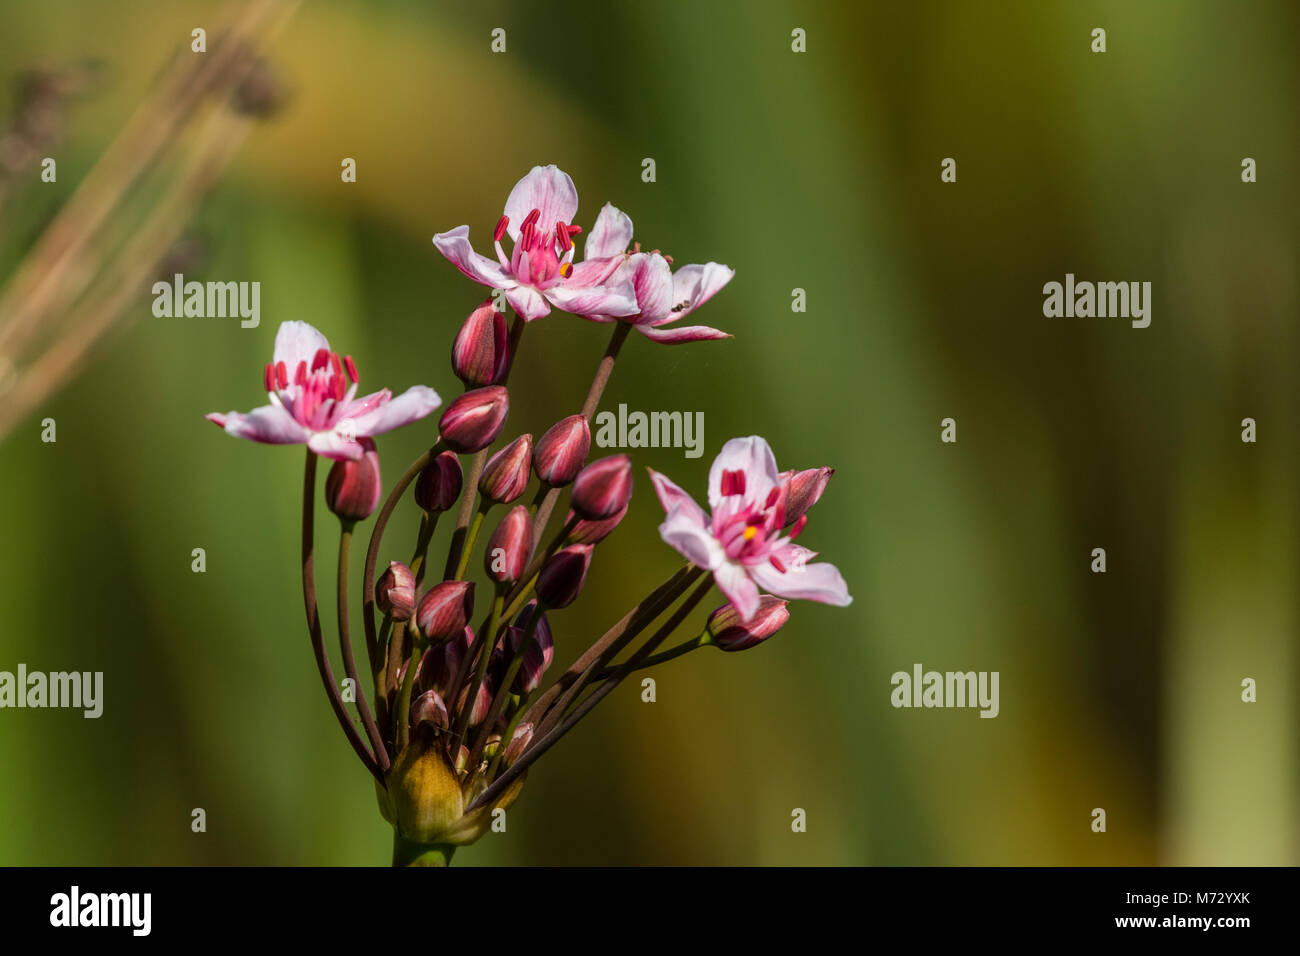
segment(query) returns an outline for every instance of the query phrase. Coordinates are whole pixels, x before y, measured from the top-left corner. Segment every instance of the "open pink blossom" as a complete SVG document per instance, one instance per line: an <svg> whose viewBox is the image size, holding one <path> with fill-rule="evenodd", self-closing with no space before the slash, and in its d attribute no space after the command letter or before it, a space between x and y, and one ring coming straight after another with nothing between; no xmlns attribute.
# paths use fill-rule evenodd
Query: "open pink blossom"
<svg viewBox="0 0 1300 956"><path fill-rule="evenodd" d="M840 572L831 563L808 563L817 554L792 542L807 522L797 522L790 537L783 535L788 488L778 471L773 453L764 438L753 436L729 440L711 466L707 496L713 513L708 516L685 491L664 476L651 470L652 483L668 517L659 529L662 538L692 562L712 572L718 586L746 622L753 618L760 606L760 589L779 597L810 600L844 607L852 601Z"/></svg>
<svg viewBox="0 0 1300 956"><path fill-rule="evenodd" d="M629 316L639 311L630 276L613 277L621 259L593 257L589 247L585 261L575 263L574 236L582 230L572 222L578 207L578 194L571 178L554 165L534 167L511 191L493 235L497 261L473 251L467 225L433 236L434 245L461 273L485 286L501 290L515 311L528 322L547 315L552 307L578 315ZM515 244L508 258L501 244L507 234Z"/></svg>
<svg viewBox="0 0 1300 956"><path fill-rule="evenodd" d="M628 247L632 243L633 227L630 217L610 204L605 204L584 246L587 261L604 261L613 256L622 263L613 274L612 281L631 280L637 300L637 312L628 316L592 315L587 317L600 322L624 321L633 324L637 331L654 341L670 344L731 337L729 333L706 326L666 327L693 312L720 291L734 275L734 270L717 262L687 265L673 272L670 259L656 251L642 252L638 243L629 254Z"/></svg>
<svg viewBox="0 0 1300 956"><path fill-rule="evenodd" d="M413 386L395 399L388 388L357 399L358 374L351 356L342 357L331 351L325 336L304 321L283 322L276 335L272 361L265 366L263 383L271 402L246 414L235 412L210 414L205 417L233 436L271 444L307 444L312 451L335 460L357 460L365 453L361 438L373 437L429 415L441 404L437 393L425 386Z"/></svg>

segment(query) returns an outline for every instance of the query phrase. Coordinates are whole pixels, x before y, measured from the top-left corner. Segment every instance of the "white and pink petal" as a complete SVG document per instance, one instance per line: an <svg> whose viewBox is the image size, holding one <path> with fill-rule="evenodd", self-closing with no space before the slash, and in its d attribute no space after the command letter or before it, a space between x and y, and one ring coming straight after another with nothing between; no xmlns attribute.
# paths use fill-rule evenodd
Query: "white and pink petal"
<svg viewBox="0 0 1300 956"><path fill-rule="evenodd" d="M231 436L269 444L294 444L307 442L310 432L291 415L282 405L273 404L257 408L246 414L232 411L226 414L212 413L205 417L221 427Z"/></svg>
<svg viewBox="0 0 1300 956"><path fill-rule="evenodd" d="M504 212L509 218L507 232L513 240L518 241L523 222L533 209L538 209L540 214L535 226L545 234L553 232L557 221L572 224L578 208L578 195L572 179L555 165L535 167L514 186L505 204Z"/></svg>
<svg viewBox="0 0 1300 956"><path fill-rule="evenodd" d="M766 440L759 436L730 439L716 457L710 469L708 488L708 498L711 508L716 509L726 496L722 494L723 475L728 472L739 473L740 477L731 479L732 487L737 480L743 484L742 500L763 506L770 490L781 483L774 455Z"/></svg>
<svg viewBox="0 0 1300 956"><path fill-rule="evenodd" d="M495 288L506 289L515 284L513 278L500 263L474 251L469 239L469 226L461 226L447 232L438 234L433 237L433 242L437 249L464 275L481 284Z"/></svg>
<svg viewBox="0 0 1300 956"><path fill-rule="evenodd" d="M796 564L786 567L785 571L779 571L770 563L755 565L749 569L754 581L766 591L775 596L792 599L804 599L837 606L848 606L852 601L846 583L838 569L830 563L821 562L813 564Z"/></svg>
<svg viewBox="0 0 1300 956"><path fill-rule="evenodd" d="M584 258L588 260L614 256L624 253L631 243L633 235L633 223L629 216L609 203L605 203L584 243Z"/></svg>
<svg viewBox="0 0 1300 956"><path fill-rule="evenodd" d="M726 561L721 547L701 519L687 508L679 507L673 510L659 528L662 539L689 560L703 568L712 570Z"/></svg>
<svg viewBox="0 0 1300 956"><path fill-rule="evenodd" d="M666 514L670 514L679 507L696 519L701 526L707 525L709 519L688 493L666 476L652 469L647 469L655 492Z"/></svg>
<svg viewBox="0 0 1300 956"><path fill-rule="evenodd" d="M325 336L308 323L300 321L285 321L278 329L273 349L273 364L284 363L290 382L294 377L295 371L300 362L306 362L309 369L319 350L329 351L329 344Z"/></svg>

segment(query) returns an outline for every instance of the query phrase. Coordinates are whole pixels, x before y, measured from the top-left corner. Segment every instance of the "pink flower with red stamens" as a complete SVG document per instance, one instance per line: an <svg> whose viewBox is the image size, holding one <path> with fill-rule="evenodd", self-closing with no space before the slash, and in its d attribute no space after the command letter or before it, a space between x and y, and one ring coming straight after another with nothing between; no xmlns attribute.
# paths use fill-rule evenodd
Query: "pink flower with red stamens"
<svg viewBox="0 0 1300 956"><path fill-rule="evenodd" d="M731 334L706 326L667 327L708 301L732 279L735 270L715 262L687 265L673 272L670 259L657 251L641 252L638 243L630 254L627 250L632 241L633 227L630 217L607 203L599 215L585 246L586 261L605 260L611 256L621 261L610 281L631 280L638 306L634 314L620 317L612 314L585 316L597 322L623 321L633 324L637 331L654 341L666 344L729 338Z"/></svg>
<svg viewBox="0 0 1300 956"><path fill-rule="evenodd" d="M263 383L271 402L246 414L234 412L209 414L205 417L235 437L271 444L305 444L316 453L335 460L359 460L365 449L359 439L379 435L429 415L441 404L437 393L425 386L413 386L395 399L387 388L356 399L359 377L351 356L340 357L320 332L303 321L284 322L277 333L272 362L265 366Z"/></svg>
<svg viewBox="0 0 1300 956"><path fill-rule="evenodd" d="M686 492L660 473L650 472L655 490L668 516L659 529L664 540L692 562L712 572L718 586L746 622L753 618L760 608L760 588L776 596L846 606L852 601L840 572L829 563L808 564L815 553L792 542L803 529L802 522L791 536L784 536L787 486L777 468L773 453L764 438L753 436L728 441L710 468L708 498L713 514L707 515Z"/></svg>
<svg viewBox="0 0 1300 956"><path fill-rule="evenodd" d="M571 222L578 209L578 196L571 177L553 165L535 167L514 186L493 234L497 261L473 251L467 225L434 236L433 241L438 250L467 277L503 292L511 307L527 322L547 315L552 307L578 315L628 316L640 312L630 276L613 277L622 259L592 257L589 241L587 259L576 263L572 237L582 230ZM510 257L506 255L501 242L508 235L514 244Z"/></svg>

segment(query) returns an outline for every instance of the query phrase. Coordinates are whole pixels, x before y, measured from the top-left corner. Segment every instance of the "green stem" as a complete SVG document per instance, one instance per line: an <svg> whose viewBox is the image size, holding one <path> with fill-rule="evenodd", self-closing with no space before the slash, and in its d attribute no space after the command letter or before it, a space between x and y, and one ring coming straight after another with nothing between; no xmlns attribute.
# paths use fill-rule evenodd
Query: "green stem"
<svg viewBox="0 0 1300 956"><path fill-rule="evenodd" d="M406 666L406 671L397 701L396 727L397 731L396 750L399 755L409 741L409 734L410 712L412 691L422 655L417 642L413 642L412 656Z"/></svg>
<svg viewBox="0 0 1300 956"><path fill-rule="evenodd" d="M387 771L390 761L383 737L372 715L365 690L359 679L354 658L350 633L349 590L348 580L350 548L355 521L342 520L341 526L337 573L337 617L340 651L346 675L352 682L356 695L356 705L380 770Z"/></svg>
<svg viewBox="0 0 1300 956"><path fill-rule="evenodd" d="M504 601L504 592L499 588L494 596L491 610L475 641L480 648L477 668L474 680L457 717L449 751L455 760L468 728L478 693L485 679L490 659L496 643L496 634L499 624ZM459 687L456 691L456 700L459 700ZM454 701L448 705L455 708Z"/></svg>
<svg viewBox="0 0 1300 956"><path fill-rule="evenodd" d="M468 527L453 579L458 581L464 580L475 543L487 512L491 507L492 503L485 499L480 503Z"/></svg>
<svg viewBox="0 0 1300 956"><path fill-rule="evenodd" d="M706 630L699 635L670 649L658 653L646 658L634 670L643 670L666 662L694 650L712 643L711 637ZM613 675L616 671L616 667L608 667L595 676L595 680L603 680Z"/></svg>
<svg viewBox="0 0 1300 956"><path fill-rule="evenodd" d="M429 545L436 528L440 513L422 512L416 548L411 561L410 568L414 576L416 593L418 593L426 572Z"/></svg>
<svg viewBox="0 0 1300 956"><path fill-rule="evenodd" d="M302 582L305 608L310 640L320 676L332 709L351 746L366 767L382 786L386 785L383 772L353 723L342 700L325 647L323 632L320 624L315 584L314 559L314 497L317 456L307 449L304 477L304 496L302 514Z"/></svg>
<svg viewBox="0 0 1300 956"><path fill-rule="evenodd" d="M417 477L425 465L442 451L444 447L440 437L431 448L416 459L394 486L376 518L367 550L362 586L363 590L363 619L368 653L371 661L372 675L377 675L381 662L375 617L374 597L375 569L378 553L388 521L406 489Z"/></svg>
<svg viewBox="0 0 1300 956"><path fill-rule="evenodd" d="M535 586L541 567L561 546L580 519L574 516L551 540L545 549L536 556L514 590L508 596L509 605L503 614L504 619L511 620L529 598L532 590Z"/></svg>
<svg viewBox="0 0 1300 956"><path fill-rule="evenodd" d="M471 803L466 812L491 804L506 788L567 733L619 685L624 678L641 664L687 617L713 585L713 580L711 576L705 578L652 637L647 640L611 677L602 682L585 698L551 732L540 738L536 734L519 759L513 764Z"/></svg>
<svg viewBox="0 0 1300 956"><path fill-rule="evenodd" d="M422 844L407 840L394 829L394 837L392 867L445 867L449 866L456 847L452 845L442 844Z"/></svg>
<svg viewBox="0 0 1300 956"><path fill-rule="evenodd" d="M630 323L616 322L612 336L596 372L580 413L589 421L592 417L607 386L620 351L632 328ZM535 541L539 539L547 526L560 492L560 488L550 488L538 508L534 519L533 536Z"/></svg>
<svg viewBox="0 0 1300 956"><path fill-rule="evenodd" d="M492 727L500 716L508 699L511 695L511 688L525 658L528 647L543 615L541 607L534 609L519 645L514 654L493 700L488 713L480 728L466 765L471 774L471 781L474 776ZM501 744L502 750L508 742L504 737Z"/></svg>

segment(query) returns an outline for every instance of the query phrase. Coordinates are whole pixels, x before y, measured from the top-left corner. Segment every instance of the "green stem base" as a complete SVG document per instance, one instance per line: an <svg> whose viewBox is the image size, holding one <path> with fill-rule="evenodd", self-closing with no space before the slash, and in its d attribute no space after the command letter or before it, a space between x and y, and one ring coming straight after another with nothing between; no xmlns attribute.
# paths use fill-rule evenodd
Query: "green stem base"
<svg viewBox="0 0 1300 956"><path fill-rule="evenodd" d="M445 867L449 866L456 847L448 844L421 844L406 840L394 829L394 837L392 867Z"/></svg>

